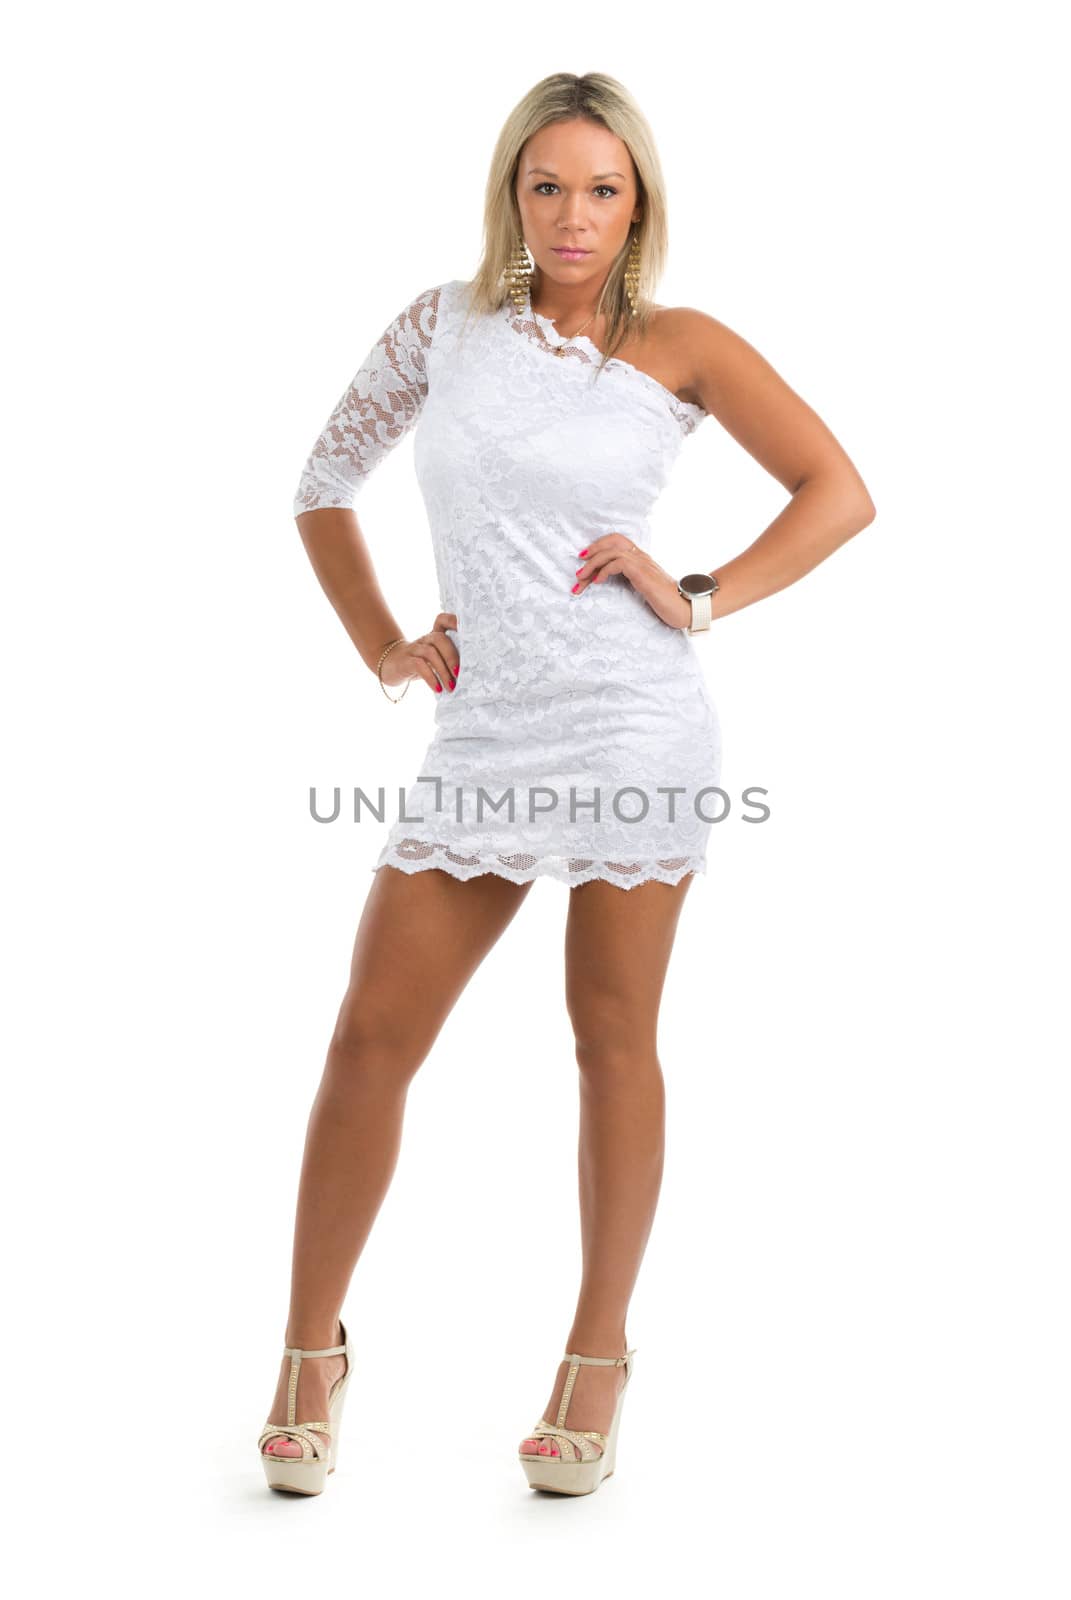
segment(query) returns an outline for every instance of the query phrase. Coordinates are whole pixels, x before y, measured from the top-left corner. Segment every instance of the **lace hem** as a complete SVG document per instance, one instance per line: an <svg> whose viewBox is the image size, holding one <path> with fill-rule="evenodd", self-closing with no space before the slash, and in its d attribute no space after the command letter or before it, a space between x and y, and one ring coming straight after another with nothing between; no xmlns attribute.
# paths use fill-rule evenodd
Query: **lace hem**
<svg viewBox="0 0 1071 1600"><path fill-rule="evenodd" d="M537 857L527 853L508 854L460 852L444 844L430 844L417 840L404 840L397 844L388 844L370 870L374 873L384 866L391 866L409 875L422 870L438 868L463 881L491 873L518 884L531 882L540 877L550 877L574 887L597 878L627 890L649 880L675 885L689 874L705 875L708 868L703 855L687 855L655 860L617 862L578 857L551 856Z"/></svg>

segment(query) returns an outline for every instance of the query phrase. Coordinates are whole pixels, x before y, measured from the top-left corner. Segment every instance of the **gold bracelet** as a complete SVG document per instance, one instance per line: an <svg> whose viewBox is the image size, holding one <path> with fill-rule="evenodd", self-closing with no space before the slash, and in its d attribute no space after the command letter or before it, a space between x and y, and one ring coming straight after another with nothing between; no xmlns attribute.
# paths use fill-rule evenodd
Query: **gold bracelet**
<svg viewBox="0 0 1071 1600"><path fill-rule="evenodd" d="M381 688L388 699L393 703L398 703L408 690L411 679L406 681L402 694L396 697L390 696L382 680L381 669L382 663L389 651L398 644L407 642L403 639L399 638L388 644L382 652L377 662L376 669Z"/></svg>

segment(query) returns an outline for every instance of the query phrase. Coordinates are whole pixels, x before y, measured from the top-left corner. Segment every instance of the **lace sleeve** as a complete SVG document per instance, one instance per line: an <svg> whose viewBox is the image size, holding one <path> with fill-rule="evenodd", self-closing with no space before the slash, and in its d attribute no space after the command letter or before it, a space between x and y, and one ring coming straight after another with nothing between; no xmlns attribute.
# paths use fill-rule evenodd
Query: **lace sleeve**
<svg viewBox="0 0 1071 1600"><path fill-rule="evenodd" d="M293 505L294 515L322 507L350 507L373 470L417 422L427 391L426 350L431 346L437 317L441 285L423 292L393 320L369 352L331 414L305 463Z"/></svg>

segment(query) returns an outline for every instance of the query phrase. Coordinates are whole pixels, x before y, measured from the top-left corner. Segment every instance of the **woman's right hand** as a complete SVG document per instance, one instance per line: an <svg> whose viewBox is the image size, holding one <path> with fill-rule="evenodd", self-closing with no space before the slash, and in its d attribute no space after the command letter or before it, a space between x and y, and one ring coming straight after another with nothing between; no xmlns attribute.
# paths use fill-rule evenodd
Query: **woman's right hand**
<svg viewBox="0 0 1071 1600"><path fill-rule="evenodd" d="M432 630L412 641L404 641L390 649L380 667L380 676L387 687L400 686L413 678L421 678L435 693L442 693L442 687L453 691L459 665L459 653L453 641L445 632L446 628L458 629L456 613L440 613L435 620Z"/></svg>

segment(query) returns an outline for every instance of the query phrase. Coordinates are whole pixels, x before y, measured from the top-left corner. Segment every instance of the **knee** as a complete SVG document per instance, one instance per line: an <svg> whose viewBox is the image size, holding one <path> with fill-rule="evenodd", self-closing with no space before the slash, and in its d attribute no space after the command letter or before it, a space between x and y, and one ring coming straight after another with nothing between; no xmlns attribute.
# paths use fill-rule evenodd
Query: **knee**
<svg viewBox="0 0 1071 1600"><path fill-rule="evenodd" d="M399 1029L397 1019L379 1016L367 1011L351 1012L343 1008L333 1032L328 1051L327 1068L332 1075L350 1085L358 1081L367 1086L378 1085L386 1089L404 1087L413 1076L423 1061L425 1053Z"/></svg>
<svg viewBox="0 0 1071 1600"><path fill-rule="evenodd" d="M573 1017L576 1060L582 1079L593 1086L613 1088L619 1085L635 1085L637 1081L660 1073L655 1034L624 1007L588 1008Z"/></svg>

